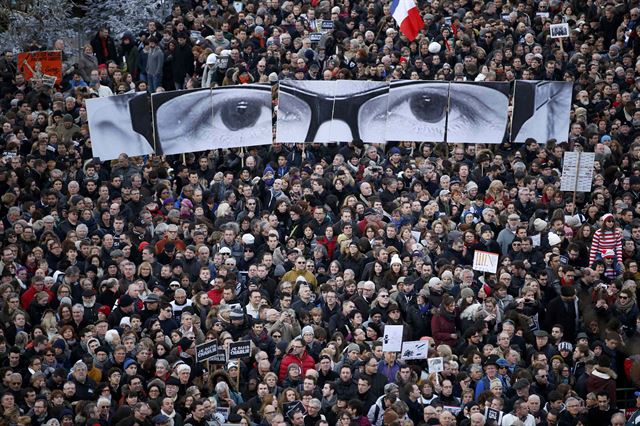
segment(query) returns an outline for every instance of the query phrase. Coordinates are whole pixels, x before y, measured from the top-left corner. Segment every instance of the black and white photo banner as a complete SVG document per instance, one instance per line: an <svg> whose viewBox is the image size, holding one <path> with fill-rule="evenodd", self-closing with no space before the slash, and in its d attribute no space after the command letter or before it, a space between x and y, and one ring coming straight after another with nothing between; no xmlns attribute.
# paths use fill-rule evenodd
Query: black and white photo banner
<svg viewBox="0 0 640 426"><path fill-rule="evenodd" d="M124 95L87 99L86 104L93 156L98 157L104 161L118 158L122 152L132 156L148 155L154 153L152 121L148 93L129 93Z"/></svg>
<svg viewBox="0 0 640 426"><path fill-rule="evenodd" d="M568 138L573 83L541 81L489 82L399 81L387 82L342 80L334 81L312 81L282 80L278 85L278 101L275 140L282 143L345 142L358 138L367 143L398 141L498 144L507 138L514 142L523 142L528 138L535 138L541 144L552 138L562 142ZM104 160L116 159L122 152L134 156L156 153L169 155L223 148L269 145L273 139L272 86L251 83L247 85L155 93L135 93L87 100L87 112L94 156ZM513 114L509 116L510 96Z"/></svg>
<svg viewBox="0 0 640 426"><path fill-rule="evenodd" d="M152 103L157 143L162 153L168 155L222 148L272 144L272 120L271 87L267 85L242 85L216 88L158 93L152 95Z"/></svg>
<svg viewBox="0 0 640 426"><path fill-rule="evenodd" d="M532 138L540 143L544 143L550 139L556 139L559 143L567 140L570 123L570 114L573 85L569 82L517 80L515 84L513 106L513 112L511 128L511 141L522 144L527 138Z"/></svg>

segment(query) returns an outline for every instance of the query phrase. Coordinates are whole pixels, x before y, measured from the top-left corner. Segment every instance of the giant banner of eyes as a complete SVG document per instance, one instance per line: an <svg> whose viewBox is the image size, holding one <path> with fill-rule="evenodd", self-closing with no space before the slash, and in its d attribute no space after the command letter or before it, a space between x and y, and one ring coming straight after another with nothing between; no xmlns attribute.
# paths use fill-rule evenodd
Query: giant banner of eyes
<svg viewBox="0 0 640 426"><path fill-rule="evenodd" d="M511 130L511 141L522 143L528 138L533 138L540 143L545 143L550 139L555 139L560 142L567 140L570 123L570 114L573 86L571 82L542 81L522 81L518 80L515 84Z"/></svg>
<svg viewBox="0 0 640 426"><path fill-rule="evenodd" d="M152 106L158 146L160 152L167 155L201 151L212 149L271 144L272 128L271 88L267 85L244 85L223 87L212 89L200 89L152 94Z"/></svg>
<svg viewBox="0 0 640 426"><path fill-rule="evenodd" d="M383 142L389 87L388 83L369 81L301 81L285 80L280 82L276 140L283 143L302 142L346 142L359 138L366 142Z"/></svg>
<svg viewBox="0 0 640 426"><path fill-rule="evenodd" d="M137 156L150 154L154 152L153 145L153 133L150 109L149 99L146 93L132 93L123 95L91 99L87 99L86 104L93 156L103 161L115 159L122 153L126 153L131 156Z"/></svg>

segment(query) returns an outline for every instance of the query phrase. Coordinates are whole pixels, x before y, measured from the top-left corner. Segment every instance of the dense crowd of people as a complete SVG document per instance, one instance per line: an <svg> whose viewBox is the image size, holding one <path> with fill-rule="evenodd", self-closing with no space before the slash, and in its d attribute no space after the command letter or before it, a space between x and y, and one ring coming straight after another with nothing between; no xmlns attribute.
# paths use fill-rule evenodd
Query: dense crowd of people
<svg viewBox="0 0 640 426"><path fill-rule="evenodd" d="M426 25L414 42L398 32L387 2L339 1L178 1L166 18L122 34L111 34L106 26L75 56L60 39L42 48L64 50L64 79L53 88L40 79L24 80L11 50L0 57L0 162L0 424L7 425L285 425L550 425L639 425L640 323L637 294L640 235L640 42L638 1L437 0L417 2ZM567 139L485 146L411 142L272 145L192 153L176 157L150 156L103 162L93 157L84 100L134 91L158 91L257 82L274 84L286 78L305 79L562 80L575 83ZM596 153L591 193L560 192L563 154L570 150ZM442 357L442 371L429 371L427 359L408 360L402 352L385 351L385 326L403 325L403 341L424 341L430 358ZM196 347L214 340L222 350L239 341L251 341L250 358L196 360ZM477 250L499 254L496 274L472 269ZM549 38L549 24L569 23L570 33L565 39Z"/></svg>

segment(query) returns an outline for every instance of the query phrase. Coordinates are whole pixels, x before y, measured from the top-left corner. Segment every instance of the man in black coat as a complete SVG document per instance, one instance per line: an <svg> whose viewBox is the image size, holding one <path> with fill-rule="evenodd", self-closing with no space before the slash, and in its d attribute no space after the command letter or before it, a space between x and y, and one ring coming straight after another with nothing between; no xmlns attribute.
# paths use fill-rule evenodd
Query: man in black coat
<svg viewBox="0 0 640 426"><path fill-rule="evenodd" d="M177 38L177 45L173 54L172 71L175 87L178 91L184 89L185 82L185 78L192 75L194 71L194 59L191 47L188 43L188 35L185 33L178 33Z"/></svg>
<svg viewBox="0 0 640 426"><path fill-rule="evenodd" d="M546 329L549 331L554 324L561 324L564 328L564 336L567 341L574 341L581 323L579 301L576 296L575 288L572 286L563 286L561 289L561 295L552 300L547 307L546 324Z"/></svg>
<svg viewBox="0 0 640 426"><path fill-rule="evenodd" d="M120 64L116 46L114 40L109 34L109 30L106 26L101 28L91 41L90 43L96 56L99 65L105 64L110 60L112 60L118 64Z"/></svg>

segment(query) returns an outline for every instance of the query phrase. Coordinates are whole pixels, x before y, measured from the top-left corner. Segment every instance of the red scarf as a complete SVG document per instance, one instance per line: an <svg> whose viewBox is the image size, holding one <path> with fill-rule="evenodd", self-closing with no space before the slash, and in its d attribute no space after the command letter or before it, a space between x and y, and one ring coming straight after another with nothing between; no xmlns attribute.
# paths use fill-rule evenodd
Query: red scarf
<svg viewBox="0 0 640 426"><path fill-rule="evenodd" d="M103 52L104 57L107 58L109 55L107 44L107 39L105 38L99 37L101 44L101 45Z"/></svg>

